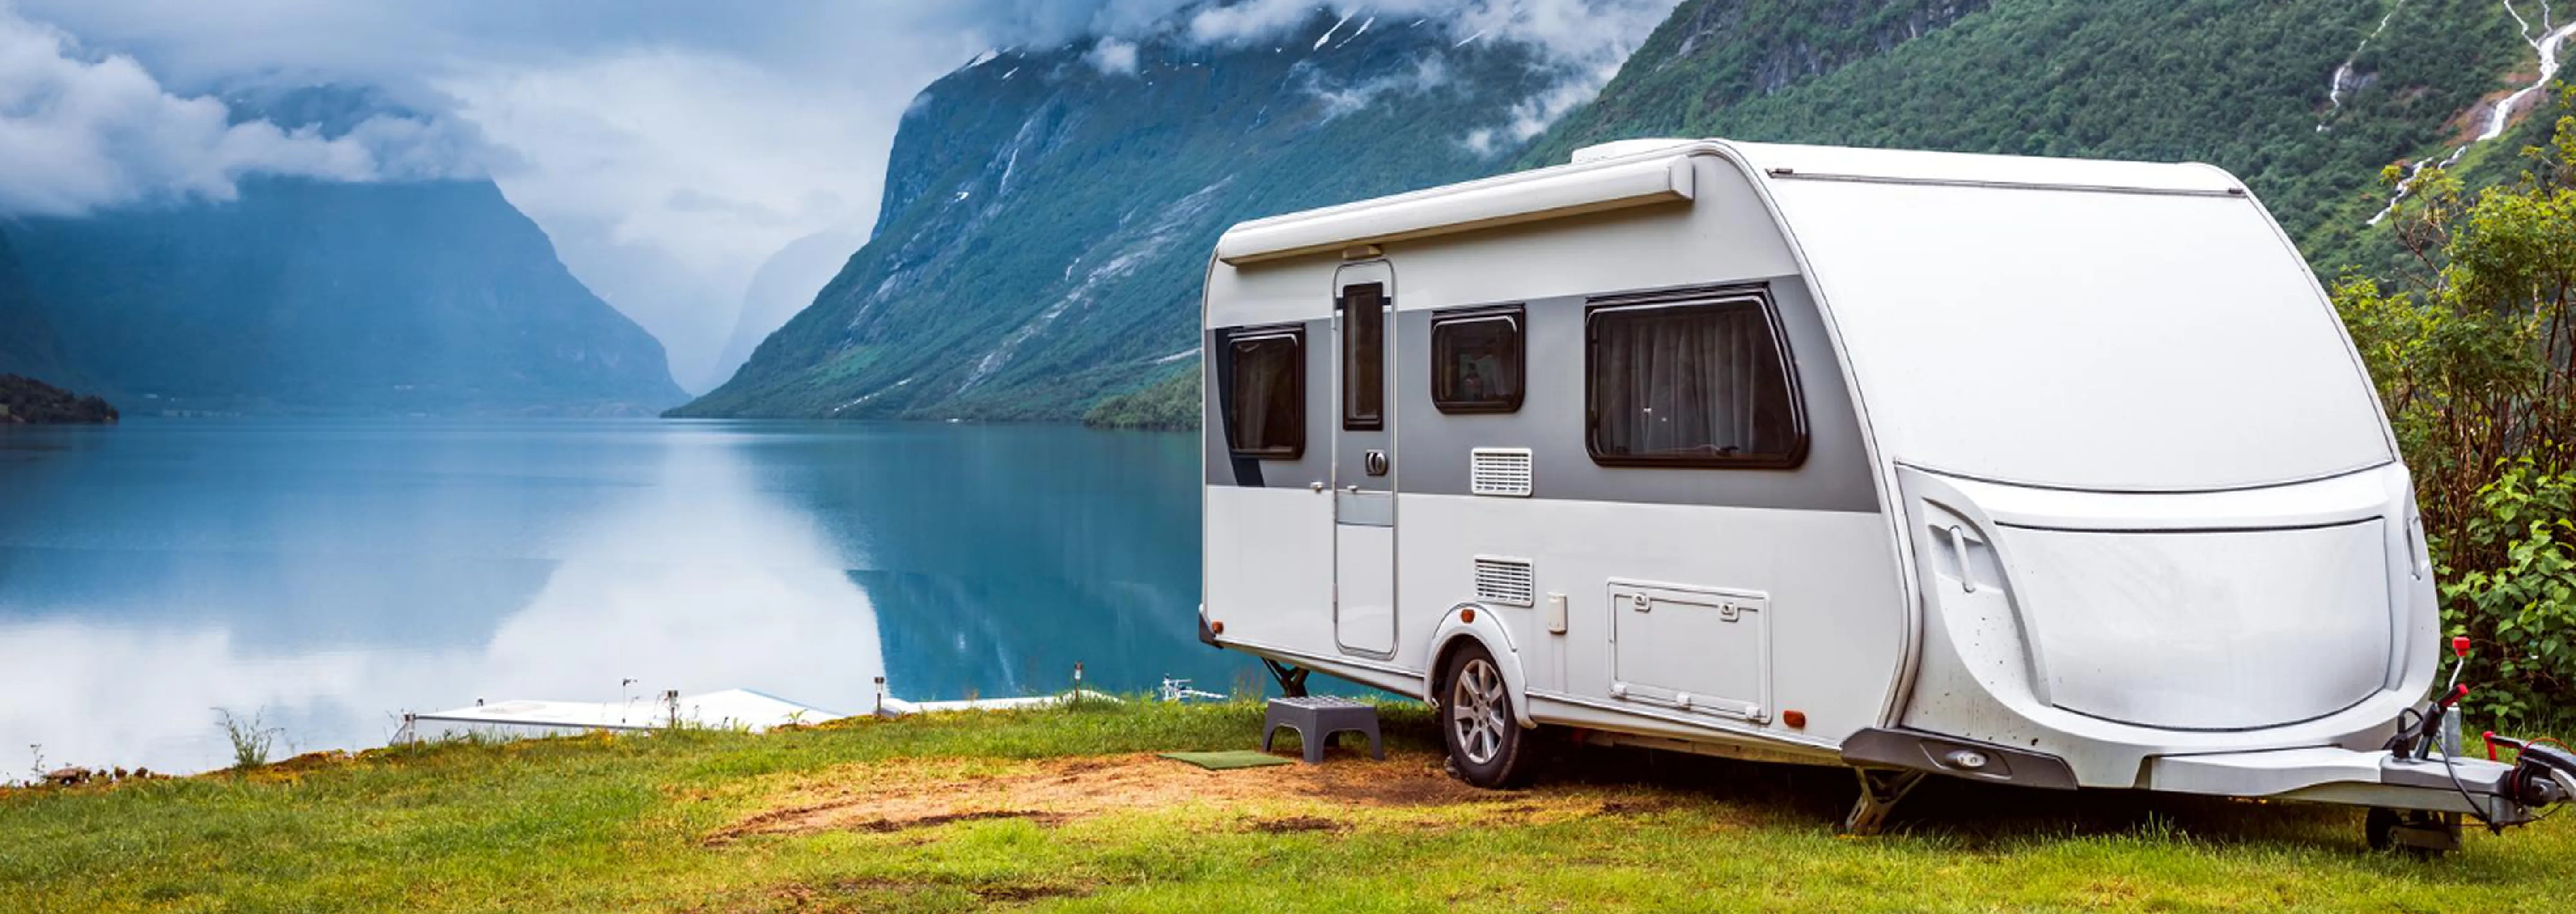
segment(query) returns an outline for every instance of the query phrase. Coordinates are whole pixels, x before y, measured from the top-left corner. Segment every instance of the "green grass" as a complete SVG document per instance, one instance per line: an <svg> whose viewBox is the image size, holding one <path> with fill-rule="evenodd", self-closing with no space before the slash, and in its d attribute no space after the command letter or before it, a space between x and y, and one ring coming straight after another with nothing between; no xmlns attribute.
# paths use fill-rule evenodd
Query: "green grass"
<svg viewBox="0 0 2576 914"><path fill-rule="evenodd" d="M0 794L0 910L959 910L1020 905L1077 910L1639 910L1736 908L1813 910L2561 910L2576 893L2576 818L2495 837L2473 834L2465 851L2428 865L2362 849L2357 814L2336 809L2109 794L2063 796L1942 783L1918 791L1885 838L1836 838L1829 826L1851 789L1842 772L1581 749L1531 791L1362 802L1315 794L1179 800L1070 816L978 818L914 828L846 827L730 837L751 816L909 778L934 798L982 778L1072 764L1034 759L1249 746L1257 737L1258 707L1129 706L904 720L756 736L705 732L426 746L197 778ZM1211 777L1386 777L1433 785L1427 718L1408 710L1389 713L1396 760L1376 766L1342 754L1320 770L1265 768Z"/></svg>

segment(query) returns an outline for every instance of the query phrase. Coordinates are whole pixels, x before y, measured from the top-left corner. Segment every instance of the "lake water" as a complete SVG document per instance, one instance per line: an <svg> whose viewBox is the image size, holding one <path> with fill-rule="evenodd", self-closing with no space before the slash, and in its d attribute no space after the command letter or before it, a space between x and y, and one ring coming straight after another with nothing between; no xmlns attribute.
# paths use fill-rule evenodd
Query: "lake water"
<svg viewBox="0 0 2576 914"><path fill-rule="evenodd" d="M1092 684L1143 691L1170 674L1229 692L1258 665L1196 643L1198 450L1192 437L1047 426L754 422L135 419L120 427L0 428L0 780L24 776L39 747L46 764L122 765L193 771L230 762L214 709L263 717L297 751L382 745L403 713L505 699L609 701L742 687L845 713L870 708L876 675L910 700L1062 692L1077 661Z"/></svg>

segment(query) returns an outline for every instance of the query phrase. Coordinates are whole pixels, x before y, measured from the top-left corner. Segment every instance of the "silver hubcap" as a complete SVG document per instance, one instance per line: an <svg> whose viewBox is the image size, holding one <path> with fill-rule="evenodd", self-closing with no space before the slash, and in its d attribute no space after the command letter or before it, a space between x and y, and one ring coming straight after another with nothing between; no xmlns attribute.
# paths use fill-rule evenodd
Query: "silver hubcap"
<svg viewBox="0 0 2576 914"><path fill-rule="evenodd" d="M1452 688L1450 710L1453 744L1469 762L1481 765L1491 762L1500 753L1507 725L1507 701L1500 672L1489 660L1478 658L1469 661L1458 673Z"/></svg>

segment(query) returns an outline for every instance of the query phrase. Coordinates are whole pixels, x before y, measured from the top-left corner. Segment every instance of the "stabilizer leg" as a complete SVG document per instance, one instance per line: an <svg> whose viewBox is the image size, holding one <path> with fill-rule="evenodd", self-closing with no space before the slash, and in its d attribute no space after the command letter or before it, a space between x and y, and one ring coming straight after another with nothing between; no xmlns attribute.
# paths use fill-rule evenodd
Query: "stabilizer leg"
<svg viewBox="0 0 2576 914"><path fill-rule="evenodd" d="M1905 770L1855 769L1860 786L1860 794L1853 808L1841 825L1841 833L1857 836L1872 836L1880 833L1890 812L1903 799L1925 778L1925 772Z"/></svg>
<svg viewBox="0 0 2576 914"><path fill-rule="evenodd" d="M1285 697L1304 697L1308 695L1306 682L1311 670L1289 666L1268 658L1262 658L1263 663L1274 677Z"/></svg>
<svg viewBox="0 0 2576 914"><path fill-rule="evenodd" d="M2365 830L2368 843L2374 850L2397 850L2422 859L2431 859L2460 848L2462 831L2460 814L2408 810L2402 811L2372 807L2365 816Z"/></svg>

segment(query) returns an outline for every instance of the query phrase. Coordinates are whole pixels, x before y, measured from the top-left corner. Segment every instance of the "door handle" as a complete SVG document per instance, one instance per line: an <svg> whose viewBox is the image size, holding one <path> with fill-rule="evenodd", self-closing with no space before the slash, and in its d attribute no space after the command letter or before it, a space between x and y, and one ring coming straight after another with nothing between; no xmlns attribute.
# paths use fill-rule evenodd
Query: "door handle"
<svg viewBox="0 0 2576 914"><path fill-rule="evenodd" d="M1322 493L1325 489L1325 483L1320 481L1310 482L1310 490L1316 493Z"/></svg>
<svg viewBox="0 0 2576 914"><path fill-rule="evenodd" d="M1365 450L1363 463L1366 474L1373 477L1386 476L1389 470L1389 460L1384 450Z"/></svg>

